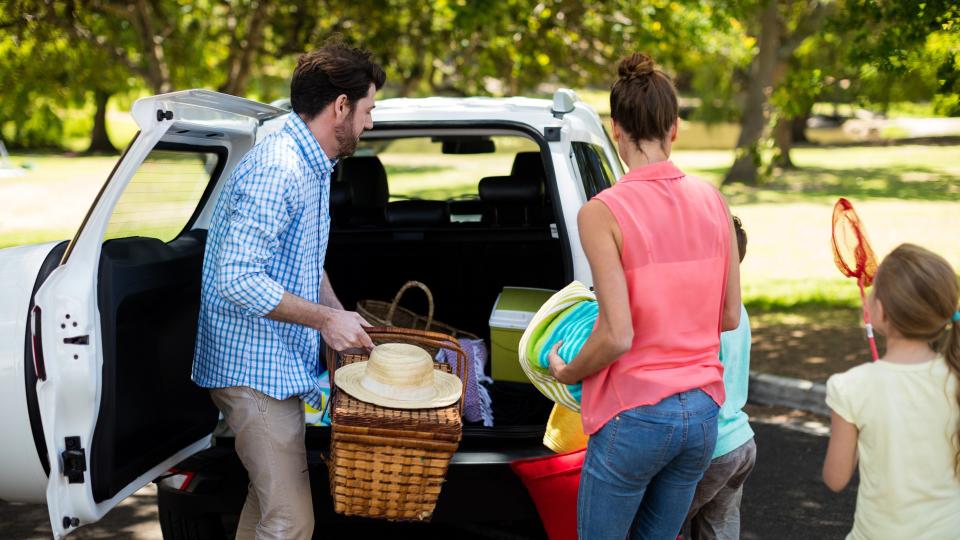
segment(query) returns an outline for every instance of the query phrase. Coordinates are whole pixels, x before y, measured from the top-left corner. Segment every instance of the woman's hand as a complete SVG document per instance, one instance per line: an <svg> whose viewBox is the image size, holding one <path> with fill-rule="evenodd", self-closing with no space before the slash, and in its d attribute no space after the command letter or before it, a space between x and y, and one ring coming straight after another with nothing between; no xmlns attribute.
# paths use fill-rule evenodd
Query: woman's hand
<svg viewBox="0 0 960 540"><path fill-rule="evenodd" d="M551 350L548 355L550 373L557 381L563 384L574 384L578 382L577 380L572 380L568 375L569 371L566 363L559 355L559 349L562 345L562 341L558 341Z"/></svg>

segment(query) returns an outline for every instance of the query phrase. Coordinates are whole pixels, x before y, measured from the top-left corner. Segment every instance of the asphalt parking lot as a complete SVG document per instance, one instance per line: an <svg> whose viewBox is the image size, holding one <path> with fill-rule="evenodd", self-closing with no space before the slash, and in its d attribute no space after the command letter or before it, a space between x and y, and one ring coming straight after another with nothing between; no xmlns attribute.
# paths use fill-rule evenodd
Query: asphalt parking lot
<svg viewBox="0 0 960 540"><path fill-rule="evenodd" d="M758 448L758 464L746 485L742 505L742 538L746 540L769 539L786 540L843 538L852 526L856 489L853 485L840 494L832 494L820 481L820 469L827 442L821 419L772 408L751 407ZM151 484L142 489L111 512L101 522L79 529L71 538L102 539L156 540L162 538L157 516L155 487ZM33 504L16 504L0 502L0 537L12 540L36 540L51 538L46 506ZM471 528L456 533L456 537L523 538L506 532ZM330 538L318 527L316 538Z"/></svg>

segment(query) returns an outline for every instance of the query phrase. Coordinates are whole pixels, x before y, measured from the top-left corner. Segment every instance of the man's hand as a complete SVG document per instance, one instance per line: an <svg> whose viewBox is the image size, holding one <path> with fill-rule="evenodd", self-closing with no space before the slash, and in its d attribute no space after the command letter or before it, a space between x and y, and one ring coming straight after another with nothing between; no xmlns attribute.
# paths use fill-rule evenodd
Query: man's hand
<svg viewBox="0 0 960 540"><path fill-rule="evenodd" d="M349 349L361 349L368 353L375 346L364 328L371 326L362 316L355 312L332 309L328 309L316 327L320 332L326 345L339 352Z"/></svg>
<svg viewBox="0 0 960 540"><path fill-rule="evenodd" d="M550 373L557 381L563 384L574 384L579 381L571 380L567 373L568 372L566 363L559 355L559 350L562 345L562 341L558 341L551 350L548 355Z"/></svg>

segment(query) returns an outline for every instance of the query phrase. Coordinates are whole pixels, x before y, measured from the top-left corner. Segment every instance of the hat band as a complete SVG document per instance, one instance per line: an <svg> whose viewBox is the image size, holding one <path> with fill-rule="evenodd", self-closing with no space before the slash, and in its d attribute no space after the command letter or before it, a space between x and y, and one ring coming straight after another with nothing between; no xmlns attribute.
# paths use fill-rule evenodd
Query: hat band
<svg viewBox="0 0 960 540"><path fill-rule="evenodd" d="M433 399L436 395L436 390L432 385L412 387L408 386L407 387L385 384L375 380L371 377L365 375L360 381L361 386L372 393L382 397L385 397L402 401L420 401Z"/></svg>

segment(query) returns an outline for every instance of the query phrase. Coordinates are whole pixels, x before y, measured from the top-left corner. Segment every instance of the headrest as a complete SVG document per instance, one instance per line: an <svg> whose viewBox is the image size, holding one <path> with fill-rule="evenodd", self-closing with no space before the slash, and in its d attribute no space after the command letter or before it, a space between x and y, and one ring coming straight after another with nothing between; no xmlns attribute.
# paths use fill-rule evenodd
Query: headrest
<svg viewBox="0 0 960 540"><path fill-rule="evenodd" d="M350 191L350 187L346 182L338 181L332 181L330 185L330 197L329 204L331 208L337 208L347 206L349 206L351 197Z"/></svg>
<svg viewBox="0 0 960 540"><path fill-rule="evenodd" d="M542 182L546 177L542 158L540 152L521 152L516 154L511 170L511 176L522 178L536 179Z"/></svg>
<svg viewBox="0 0 960 540"><path fill-rule="evenodd" d="M522 204L539 202L542 194L542 184L539 179L521 178L510 176L494 176L481 179L478 187L480 199L485 203L507 203Z"/></svg>
<svg viewBox="0 0 960 540"><path fill-rule="evenodd" d="M425 225L440 225L449 224L450 220L449 209L446 201L418 200L402 200L389 203L386 208L386 217L388 224L402 226Z"/></svg>
<svg viewBox="0 0 960 540"><path fill-rule="evenodd" d="M354 208L384 208L389 198L386 171L378 156L356 156L343 159L339 165L339 182L345 182L350 188L350 198Z"/></svg>

